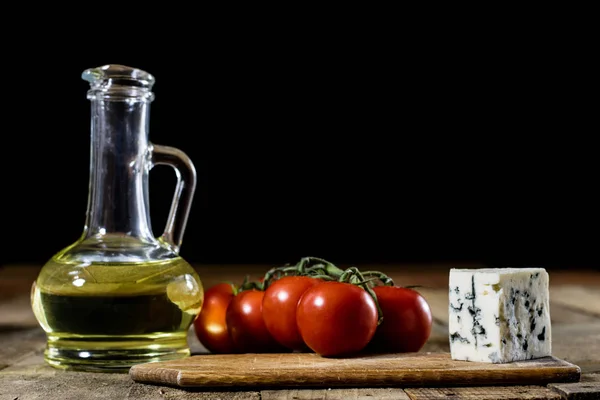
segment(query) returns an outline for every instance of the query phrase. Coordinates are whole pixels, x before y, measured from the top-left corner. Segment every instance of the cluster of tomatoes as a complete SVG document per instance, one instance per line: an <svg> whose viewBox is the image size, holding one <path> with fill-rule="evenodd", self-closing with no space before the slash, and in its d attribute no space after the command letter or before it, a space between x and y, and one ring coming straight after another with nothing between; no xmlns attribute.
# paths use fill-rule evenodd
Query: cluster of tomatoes
<svg viewBox="0 0 600 400"><path fill-rule="evenodd" d="M426 301L416 290L395 285L391 279L381 272L371 271L362 272L354 267L343 270L322 259L307 257L295 265L273 268L258 282L245 282L238 286L228 283L221 283L211 287L206 291L202 310L194 322L195 332L201 343L212 353L275 353L297 351L304 352L311 351L323 356L343 356L363 352L371 353L390 352L415 352L421 349L430 336L432 323L431 309Z"/></svg>

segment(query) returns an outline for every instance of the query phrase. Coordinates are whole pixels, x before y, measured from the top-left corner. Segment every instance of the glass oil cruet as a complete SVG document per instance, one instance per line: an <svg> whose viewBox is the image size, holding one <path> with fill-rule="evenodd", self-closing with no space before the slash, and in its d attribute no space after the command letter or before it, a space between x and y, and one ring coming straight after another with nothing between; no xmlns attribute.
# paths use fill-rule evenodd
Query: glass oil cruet
<svg viewBox="0 0 600 400"><path fill-rule="evenodd" d="M151 92L155 77L145 71L120 65L106 65L83 71L82 78L91 84L87 96L91 103L91 142L88 202L83 234L73 243L52 256L43 267L32 287L31 301L34 313L47 336L45 361L56 368L104 371L128 370L133 364L182 358L190 354L187 338L188 330L202 307L204 294L201 280L192 266L179 255L180 248L196 185L196 172L193 164L187 155L177 148L152 144L149 140L149 108L155 94ZM158 239L153 235L149 212L149 171L160 163L175 168L177 183L164 233Z"/></svg>

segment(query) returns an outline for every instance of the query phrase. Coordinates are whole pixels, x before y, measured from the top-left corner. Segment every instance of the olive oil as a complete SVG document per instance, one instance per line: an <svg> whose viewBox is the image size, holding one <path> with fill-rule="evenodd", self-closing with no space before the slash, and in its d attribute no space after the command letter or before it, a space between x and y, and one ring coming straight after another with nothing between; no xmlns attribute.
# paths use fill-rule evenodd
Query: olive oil
<svg viewBox="0 0 600 400"><path fill-rule="evenodd" d="M34 312L48 336L48 342L45 354L46 361L52 365L58 367L92 370L96 368L117 370L126 369L137 363L180 358L190 354L186 333L203 305L203 288L199 277L190 265L180 257L164 261L124 263L81 263L65 262L56 256L43 267L32 291L32 303Z"/></svg>
<svg viewBox="0 0 600 400"><path fill-rule="evenodd" d="M187 339L188 329L201 309L204 295L201 281L195 270L179 255L197 181L194 163L181 149L152 143L149 137L150 105L154 98L152 90L155 80L148 72L122 65L109 65L84 70L81 76L90 86L87 95L90 105L89 187L85 223L80 237L51 257L43 267L32 287L31 297L33 312L47 335L45 361L56 368L101 371L123 371L138 363L182 358L190 354ZM171 207L162 234L156 237L151 226L149 173L158 164L171 166L175 172L176 183L174 193L159 187L158 193L172 195ZM67 171L57 188L71 187Z"/></svg>

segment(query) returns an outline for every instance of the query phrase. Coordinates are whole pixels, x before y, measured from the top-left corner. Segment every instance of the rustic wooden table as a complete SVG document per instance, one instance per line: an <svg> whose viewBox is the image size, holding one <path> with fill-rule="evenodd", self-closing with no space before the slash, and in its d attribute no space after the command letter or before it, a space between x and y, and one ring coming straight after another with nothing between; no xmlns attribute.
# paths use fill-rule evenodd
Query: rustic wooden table
<svg viewBox="0 0 600 400"><path fill-rule="evenodd" d="M91 398L114 399L366 399L560 399L600 399L600 271L569 271L549 270L551 285L551 315L553 327L553 352L555 356L580 366L583 375L579 383L529 386L441 388L396 388L314 389L248 391L211 391L189 390L136 383L126 374L109 374L60 371L45 365L43 359L45 336L32 314L29 299L30 285L39 272L39 266L0 266L0 400L53 399L84 399ZM389 274L400 285L422 285L421 291L431 305L435 321L432 336L422 351L449 351L447 328L448 298L447 294L448 266L420 267L383 265L371 266ZM201 265L197 267L206 288L222 280L240 281L244 275L261 276L268 267L263 265ZM194 354L205 351L191 329L189 339Z"/></svg>

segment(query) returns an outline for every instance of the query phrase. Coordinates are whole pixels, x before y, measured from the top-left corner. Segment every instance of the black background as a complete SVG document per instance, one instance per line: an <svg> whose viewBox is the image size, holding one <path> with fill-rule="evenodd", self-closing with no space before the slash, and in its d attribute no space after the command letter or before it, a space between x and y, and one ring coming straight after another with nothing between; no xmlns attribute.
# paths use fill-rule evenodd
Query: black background
<svg viewBox="0 0 600 400"><path fill-rule="evenodd" d="M96 46L83 36L37 39L5 50L3 73L2 207L4 220L0 263L42 263L81 235L85 219L89 165L89 102L85 97L88 84L79 78L85 68L114 63L145 69L156 77L151 114L150 141L181 148L193 159L198 173L198 187L180 254L194 263L294 262L301 256L316 256L343 263L422 262L481 262L496 266L598 267L598 185L597 106L590 101L597 91L590 88L590 55L558 32L514 38L445 32L392 35L393 29L366 32L331 29L311 36L309 28L293 33L254 28L227 33L228 29L178 40L156 37L122 41L100 37ZM162 233L176 179L170 168L157 167L151 173L151 212L155 235Z"/></svg>

